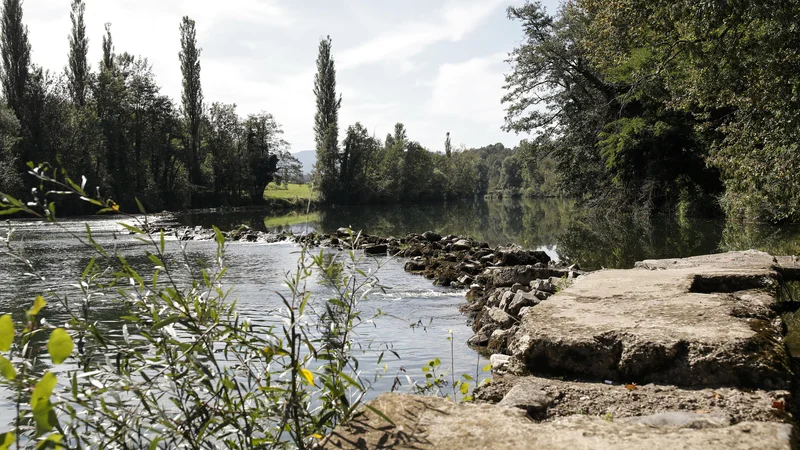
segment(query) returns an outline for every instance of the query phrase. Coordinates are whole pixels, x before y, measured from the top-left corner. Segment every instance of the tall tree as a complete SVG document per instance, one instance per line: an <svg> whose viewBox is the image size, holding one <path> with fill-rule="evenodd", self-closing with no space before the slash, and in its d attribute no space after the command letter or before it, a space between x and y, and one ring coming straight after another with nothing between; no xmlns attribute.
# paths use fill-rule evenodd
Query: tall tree
<svg viewBox="0 0 800 450"><path fill-rule="evenodd" d="M114 66L114 50L113 41L111 33L111 24L106 22L105 27L105 33L103 37L102 46L103 54L102 65L101 69L111 71Z"/></svg>
<svg viewBox="0 0 800 450"><path fill-rule="evenodd" d="M195 21L186 16L182 20L180 28L181 38L181 51L179 56L183 78L182 109L188 135L186 141L189 159L189 180L192 185L197 185L201 182L200 159L200 131L203 112L203 96L200 76L201 68L199 59L201 51L197 46L196 30Z"/></svg>
<svg viewBox="0 0 800 450"><path fill-rule="evenodd" d="M316 111L314 129L317 155L316 172L318 188L323 200L334 200L338 194L339 188L338 120L338 112L341 105L341 98L336 96L336 76L334 60L331 52L332 48L332 42L330 36L320 41L317 63L317 73L315 77L314 92L316 99Z"/></svg>
<svg viewBox="0 0 800 450"><path fill-rule="evenodd" d="M31 47L28 38L28 29L23 23L23 13L21 0L4 0L2 18L2 35L0 39L0 47L3 65L2 80L4 94L7 102L22 121L23 116L24 98L29 72Z"/></svg>
<svg viewBox="0 0 800 450"><path fill-rule="evenodd" d="M450 132L447 132L446 134L445 149L445 153L448 158L451 156L452 146L451 141Z"/></svg>
<svg viewBox="0 0 800 450"><path fill-rule="evenodd" d="M69 40L70 49L69 56L69 63L67 69L67 74L69 85L69 90L74 104L81 107L85 105L89 72L87 58L89 41L86 32L86 28L84 20L85 4L83 0L73 0L71 7L71 11L70 16L72 24L72 30Z"/></svg>

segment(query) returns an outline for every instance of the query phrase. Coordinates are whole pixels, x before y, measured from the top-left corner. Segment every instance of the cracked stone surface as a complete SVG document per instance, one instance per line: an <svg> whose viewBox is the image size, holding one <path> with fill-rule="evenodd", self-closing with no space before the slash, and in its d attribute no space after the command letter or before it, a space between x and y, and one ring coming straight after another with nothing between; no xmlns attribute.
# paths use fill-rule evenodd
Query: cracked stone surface
<svg viewBox="0 0 800 450"><path fill-rule="evenodd" d="M518 331L508 342L508 351L533 373L571 374L592 379L647 383L653 382L685 386L721 385L757 387L767 389L789 389L791 382L789 360L783 341L782 323L771 307L775 301L771 292L780 276L775 258L767 253L748 251L681 259L643 261L633 270L603 270L582 277L570 287L531 309L523 318Z"/></svg>
<svg viewBox="0 0 800 450"><path fill-rule="evenodd" d="M393 425L369 409L359 417L339 427L320 444L325 449L373 449L382 448L405 449L505 449L532 448L561 449L611 449L620 450L650 448L708 449L713 448L738 449L792 449L794 434L792 425L770 422L744 422L732 426L682 427L687 421L673 418L650 421L661 426L605 420L597 417L573 416L543 423L532 423L522 409L490 405L455 404L446 399L395 394L384 394L369 404L392 420Z"/></svg>

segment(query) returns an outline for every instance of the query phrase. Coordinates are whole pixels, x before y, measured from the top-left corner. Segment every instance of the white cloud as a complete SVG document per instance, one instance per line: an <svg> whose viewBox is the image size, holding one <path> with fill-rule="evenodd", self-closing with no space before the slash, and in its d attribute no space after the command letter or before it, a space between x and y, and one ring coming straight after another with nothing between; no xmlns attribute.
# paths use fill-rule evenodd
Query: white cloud
<svg viewBox="0 0 800 450"><path fill-rule="evenodd" d="M470 2L460 1L450 1L435 13L436 19L428 22L417 20L401 24L393 29L359 46L343 52L337 59L339 68L346 70L355 68L362 65L383 62L400 62L402 67L409 71L411 66L407 60L419 54L431 45L444 41L458 42L477 27L499 6L505 3L505 0L483 0Z"/></svg>
<svg viewBox="0 0 800 450"><path fill-rule="evenodd" d="M471 59L460 63L442 65L434 82L430 108L433 113L481 123L502 125L504 114L500 100L503 95L503 72L506 67L503 61L505 57L504 52L483 57Z"/></svg>

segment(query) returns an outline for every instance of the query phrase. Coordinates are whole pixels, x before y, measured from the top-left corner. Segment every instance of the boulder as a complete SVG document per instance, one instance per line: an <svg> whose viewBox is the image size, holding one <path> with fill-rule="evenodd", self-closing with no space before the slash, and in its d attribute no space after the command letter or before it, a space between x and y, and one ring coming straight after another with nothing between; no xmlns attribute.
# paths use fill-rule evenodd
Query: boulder
<svg viewBox="0 0 800 450"><path fill-rule="evenodd" d="M388 251L388 246L385 244L375 244L373 245L369 245L364 248L364 253L368 255L386 255Z"/></svg>
<svg viewBox="0 0 800 450"><path fill-rule="evenodd" d="M467 251L471 250L472 246L471 242L469 240L465 239L460 239L451 245L453 246L451 247L452 251Z"/></svg>
<svg viewBox="0 0 800 450"><path fill-rule="evenodd" d="M431 242L436 242L441 240L442 236L439 234L432 231L426 231L422 236L426 241Z"/></svg>
<svg viewBox="0 0 800 450"><path fill-rule="evenodd" d="M519 293L515 294L511 302L507 306L505 310L509 314L513 316L518 316L522 308L527 307L532 307L537 305L542 301L533 293L517 292Z"/></svg>
<svg viewBox="0 0 800 450"><path fill-rule="evenodd" d="M546 417L548 407L552 404L554 399L547 393L534 384L523 382L515 384L499 403L499 406L503 406L522 409L526 412L528 416L534 419L540 419Z"/></svg>
<svg viewBox="0 0 800 450"><path fill-rule="evenodd" d="M510 246L508 247L502 247L497 250L501 264L505 266L526 265L533 265L538 263L545 264L549 263L551 259L544 251L537 251L525 250L517 246Z"/></svg>

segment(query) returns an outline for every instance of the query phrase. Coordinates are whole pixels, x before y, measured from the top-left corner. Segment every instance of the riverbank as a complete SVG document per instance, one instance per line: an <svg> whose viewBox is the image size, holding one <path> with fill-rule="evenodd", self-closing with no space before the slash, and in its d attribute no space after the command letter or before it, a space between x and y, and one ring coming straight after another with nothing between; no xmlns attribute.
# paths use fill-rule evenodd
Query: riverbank
<svg viewBox="0 0 800 450"><path fill-rule="evenodd" d="M786 324L781 316L796 309L799 304L777 298L783 284L800 279L800 262L794 257L776 257L757 251L733 252L679 259L641 261L634 269L587 272L551 259L546 253L513 246L496 247L465 237L427 232L397 238L361 235L356 248L371 256L397 255L406 258L405 271L424 276L436 284L468 290L462 310L472 318L473 337L469 340L474 349L491 356L493 381L474 390L475 405L454 405L448 400L384 394L371 404L396 423L391 428L381 416L368 413L336 431L325 443L332 448L368 448L381 442L413 443L423 449L446 446L512 448L523 438L556 448L573 448L578 441L594 448L674 447L677 442L687 448L794 448L797 405L796 363L786 347ZM231 240L254 242L286 241L344 250L351 230L342 229L330 234L274 234L242 230L227 234ZM182 239L208 239L208 231L184 229ZM455 423L447 414L460 418Z"/></svg>
<svg viewBox="0 0 800 450"><path fill-rule="evenodd" d="M748 251L678 259L642 261L631 270L603 270L581 276L570 286L520 313L519 321L508 321L506 349L492 356L493 381L475 392L476 402L483 405L455 405L445 400L385 394L371 404L396 422L391 427L379 416L369 413L336 430L326 443L327 448L370 448L375 442L396 443L398 448L435 448L445 445L452 448L516 448L523 438L528 445L570 449L582 446L597 448L797 448L796 420L797 402L796 363L790 357L784 341L785 327L780 314L798 305L779 302L778 285L798 279L798 259L791 257L774 257L763 252ZM482 314L497 318L507 307L482 305Z"/></svg>

